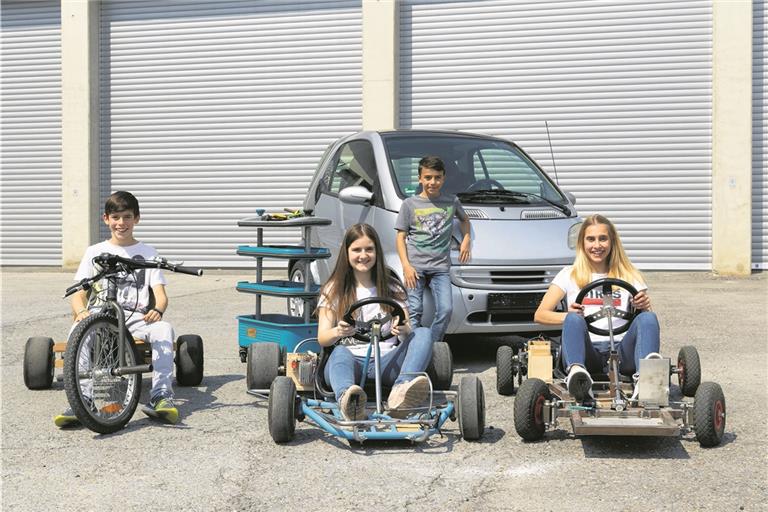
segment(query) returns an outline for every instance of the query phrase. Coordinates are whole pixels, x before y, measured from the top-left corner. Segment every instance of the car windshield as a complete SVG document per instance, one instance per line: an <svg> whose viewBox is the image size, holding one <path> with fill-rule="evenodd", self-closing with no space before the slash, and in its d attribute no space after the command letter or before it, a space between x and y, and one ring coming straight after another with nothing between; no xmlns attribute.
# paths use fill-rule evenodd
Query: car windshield
<svg viewBox="0 0 768 512"><path fill-rule="evenodd" d="M554 202L562 205L567 201L538 166L518 148L503 140L464 136L457 134L414 134L393 133L382 135L388 157L401 197L405 198L422 192L418 180L418 162L425 155L439 156L445 164L446 176L443 192L449 195L458 195L463 203L494 204ZM515 193L491 193L487 191L506 191Z"/></svg>

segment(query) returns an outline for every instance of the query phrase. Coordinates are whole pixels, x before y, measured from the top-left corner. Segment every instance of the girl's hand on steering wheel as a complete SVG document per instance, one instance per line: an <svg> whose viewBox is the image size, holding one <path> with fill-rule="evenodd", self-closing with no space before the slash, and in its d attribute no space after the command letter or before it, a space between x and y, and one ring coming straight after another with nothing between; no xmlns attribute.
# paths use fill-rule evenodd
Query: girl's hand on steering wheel
<svg viewBox="0 0 768 512"><path fill-rule="evenodd" d="M569 305L568 309L568 313L575 313L582 316L584 315L583 306L582 304L578 303L573 303Z"/></svg>
<svg viewBox="0 0 768 512"><path fill-rule="evenodd" d="M412 331L410 324L407 322L402 325L398 325L400 321L399 316L394 316L391 321L392 326L391 331L395 336L405 335L405 336L409 335Z"/></svg>
<svg viewBox="0 0 768 512"><path fill-rule="evenodd" d="M337 340L351 336L355 333L355 327L343 320L339 320L337 326L335 327L336 331L335 335L337 336Z"/></svg>
<svg viewBox="0 0 768 512"><path fill-rule="evenodd" d="M632 298L632 302L635 308L639 310L647 311L651 309L651 304L650 297L646 294L644 290L639 292Z"/></svg>

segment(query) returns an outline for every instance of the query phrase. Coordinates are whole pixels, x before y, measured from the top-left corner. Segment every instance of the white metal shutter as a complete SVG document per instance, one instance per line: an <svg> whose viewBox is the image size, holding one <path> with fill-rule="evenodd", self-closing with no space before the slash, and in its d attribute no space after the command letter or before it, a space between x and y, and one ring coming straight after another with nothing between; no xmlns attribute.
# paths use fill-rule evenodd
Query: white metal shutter
<svg viewBox="0 0 768 512"><path fill-rule="evenodd" d="M60 12L59 1L33 1L21 2L4 0L1 6L2 79L0 85L2 99L1 120L0 224L0 260L3 265L61 265L61 93Z"/></svg>
<svg viewBox="0 0 768 512"><path fill-rule="evenodd" d="M752 259L753 269L768 269L768 55L768 9L766 9L764 0L754 0L753 7L753 75L752 79L753 95L753 126L752 197Z"/></svg>
<svg viewBox="0 0 768 512"><path fill-rule="evenodd" d="M560 186L576 195L579 214L604 213L616 223L629 254L639 267L647 269L711 269L711 46L712 26L710 1L585 2L581 1L439 1L403 0L400 9L401 37L401 97L400 120L402 127L459 129L501 136L519 143L555 179L545 125L548 120Z"/></svg>
<svg viewBox="0 0 768 512"><path fill-rule="evenodd" d="M140 199L142 216L136 237L157 247L161 255L204 266L252 266L253 262L235 254L236 245L255 242L256 229L237 228L236 222L260 209L300 208L313 173L327 145L340 136L360 129L362 118L362 46L360 1L212 1L104 1L101 13L101 138L102 198L119 189L132 191ZM299 231L264 230L266 243L294 243Z"/></svg>

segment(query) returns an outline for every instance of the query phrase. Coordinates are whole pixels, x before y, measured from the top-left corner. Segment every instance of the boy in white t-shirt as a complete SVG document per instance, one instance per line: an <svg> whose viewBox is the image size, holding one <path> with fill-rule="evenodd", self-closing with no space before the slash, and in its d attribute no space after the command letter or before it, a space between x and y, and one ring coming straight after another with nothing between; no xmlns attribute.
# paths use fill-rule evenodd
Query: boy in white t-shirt
<svg viewBox="0 0 768 512"><path fill-rule="evenodd" d="M178 422L179 414L173 400L172 376L174 355L173 348L174 330L171 324L161 319L168 306L168 300L165 290L166 281L160 269L139 269L118 283L118 302L125 312L126 326L133 337L142 339L152 344L152 386L149 403L141 409L148 415L173 424ZM87 248L75 275L75 281L94 276L98 271L91 260L104 252L132 259L149 260L158 255L154 248L135 239L132 233L140 218L139 201L129 192L119 191L112 194L105 203L103 221L109 227L111 238ZM75 321L69 335L79 322L100 308L97 283L90 296L84 291L75 292L70 299ZM79 420L70 408L54 418L56 426L63 427L79 424ZM154 304L150 303L153 294Z"/></svg>
<svg viewBox="0 0 768 512"><path fill-rule="evenodd" d="M578 304L575 300L581 289L593 281L608 277L621 279L633 285L639 292L632 298L626 290L613 290L613 305L618 309L628 311L630 301L636 310L640 311L626 332L613 337L618 344L620 372L638 378L639 360L659 352L660 332L658 320L650 308L651 304L646 285L640 273L626 255L615 227L606 217L596 214L586 218L579 232L574 265L565 267L556 276L542 300L534 316L536 322L553 325L562 324L562 354L567 374L566 383L569 392L576 400L583 401L592 396L592 380L590 374L604 371L610 348L609 337L589 332L584 318L600 309L603 303L602 289L594 289ZM568 312L554 311L565 296L568 307ZM596 320L595 326L607 330L608 318ZM626 324L626 320L612 318L614 330Z"/></svg>

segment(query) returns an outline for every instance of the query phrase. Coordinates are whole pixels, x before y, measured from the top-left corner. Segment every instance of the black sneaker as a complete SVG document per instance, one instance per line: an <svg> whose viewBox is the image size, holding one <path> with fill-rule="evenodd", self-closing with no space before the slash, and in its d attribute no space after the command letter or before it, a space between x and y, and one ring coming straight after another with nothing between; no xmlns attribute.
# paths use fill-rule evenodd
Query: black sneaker
<svg viewBox="0 0 768 512"><path fill-rule="evenodd" d="M170 424L176 424L179 420L179 413L171 397L159 396L149 401L149 404L142 406L142 412L151 417L159 419Z"/></svg>

